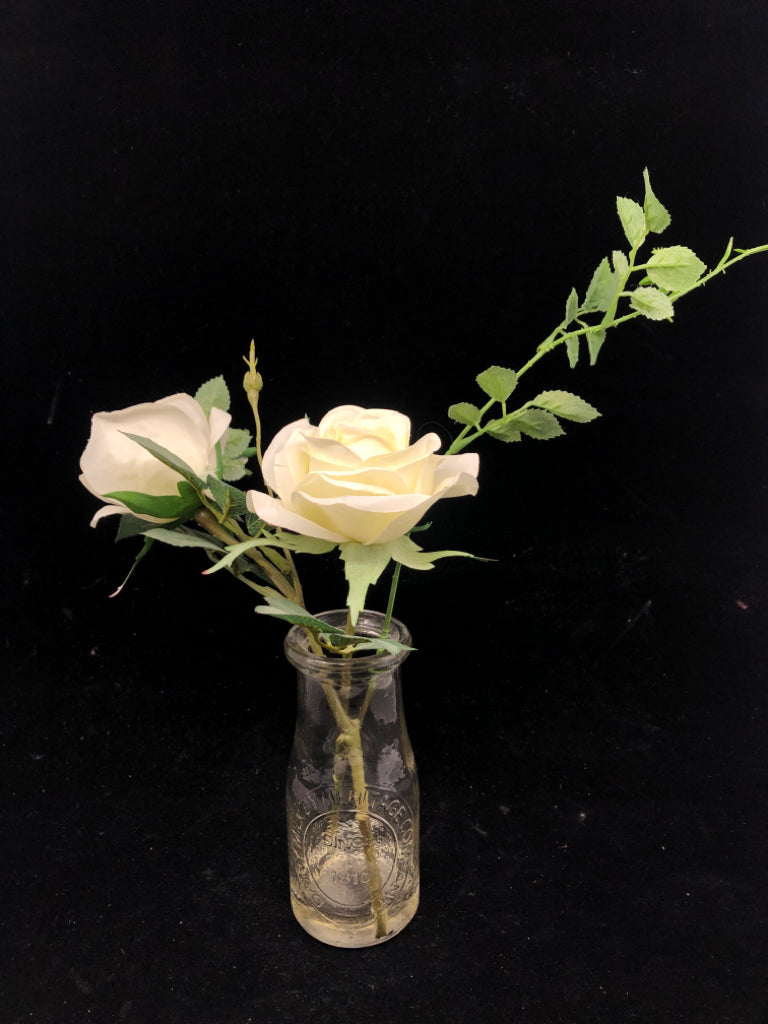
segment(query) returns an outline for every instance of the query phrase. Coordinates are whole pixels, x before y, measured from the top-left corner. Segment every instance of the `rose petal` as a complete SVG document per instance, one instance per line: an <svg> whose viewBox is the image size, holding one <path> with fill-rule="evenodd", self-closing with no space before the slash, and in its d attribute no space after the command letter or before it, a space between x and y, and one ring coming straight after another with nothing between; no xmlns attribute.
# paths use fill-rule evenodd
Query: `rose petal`
<svg viewBox="0 0 768 1024"><path fill-rule="evenodd" d="M280 501L262 492L254 491L248 491L246 498L247 506L249 510L271 525L286 529L299 534L339 543L349 539L324 528L311 520L306 519L285 507Z"/></svg>
<svg viewBox="0 0 768 1024"><path fill-rule="evenodd" d="M351 404L335 408L325 415L318 426L318 432L321 437L329 437L343 441L345 445L353 446L367 438L376 438L380 451L398 451L408 446L410 437L411 424L407 416L392 410L380 409L365 409Z"/></svg>
<svg viewBox="0 0 768 1024"><path fill-rule="evenodd" d="M278 493L282 493L284 488L278 478L286 471L285 458L286 447L295 434L298 442L303 435L312 436L316 433L317 428L312 426L306 418L288 424L280 430L270 443L263 455L262 464L262 472L264 480L267 486ZM289 482L286 490L291 487Z"/></svg>
<svg viewBox="0 0 768 1024"><path fill-rule="evenodd" d="M95 527L100 520L111 515L118 514L124 514L129 510L123 505L111 504L102 506L93 517L90 522L90 527Z"/></svg>
<svg viewBox="0 0 768 1024"><path fill-rule="evenodd" d="M385 455L379 455L367 460L367 464L384 467L390 469L400 469L428 456L439 450L441 443L439 436L433 432L425 435L409 446L401 450L392 452Z"/></svg>
<svg viewBox="0 0 768 1024"><path fill-rule="evenodd" d="M213 407L208 420L211 444L213 447L217 443L221 443L222 447L226 442L226 435L231 423L231 415L223 410Z"/></svg>
<svg viewBox="0 0 768 1024"><path fill-rule="evenodd" d="M479 486L477 478L479 470L479 456L475 453L461 453L457 455L443 457L436 471L435 478L436 487L442 487L445 482L451 481L441 496L446 497L476 495Z"/></svg>

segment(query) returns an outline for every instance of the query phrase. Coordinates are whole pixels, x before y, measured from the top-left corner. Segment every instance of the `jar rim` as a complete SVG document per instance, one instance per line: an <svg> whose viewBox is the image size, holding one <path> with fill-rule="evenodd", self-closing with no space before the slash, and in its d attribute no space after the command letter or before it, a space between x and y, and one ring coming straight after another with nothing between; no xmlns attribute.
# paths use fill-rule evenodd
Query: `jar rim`
<svg viewBox="0 0 768 1024"><path fill-rule="evenodd" d="M301 625L294 625L287 633L284 643L284 652L289 662L299 669L328 669L332 666L344 664L355 676L369 673L374 667L377 672L394 669L402 663L410 652L406 651L389 652L385 651L357 655L352 659L337 659L317 654L310 648L306 633ZM385 616L383 612L364 610L359 615L355 632L373 639L381 635L381 629ZM399 620L392 617L389 624L388 638L410 646L411 636L406 626ZM347 619L347 608L325 611L313 616L332 625L344 627Z"/></svg>

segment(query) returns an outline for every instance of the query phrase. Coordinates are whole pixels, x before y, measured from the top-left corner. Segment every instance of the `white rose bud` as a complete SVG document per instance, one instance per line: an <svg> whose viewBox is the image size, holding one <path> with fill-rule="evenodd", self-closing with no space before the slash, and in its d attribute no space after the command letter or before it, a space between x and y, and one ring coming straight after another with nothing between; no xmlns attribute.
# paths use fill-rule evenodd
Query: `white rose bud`
<svg viewBox="0 0 768 1024"><path fill-rule="evenodd" d="M113 493L131 491L154 496L178 496L177 486L182 477L124 434L128 433L148 438L182 460L203 480L216 471L216 443L224 445L231 418L229 414L213 407L209 419L197 401L188 394L177 394L149 403L144 403L113 412L99 412L93 416L90 438L80 460L81 475L80 480L89 491L107 503L94 516L91 526L107 515L125 513L129 510L124 503L106 496ZM143 519L155 522L166 522L170 520L140 514Z"/></svg>
<svg viewBox="0 0 768 1024"><path fill-rule="evenodd" d="M251 490L246 497L249 509L268 523L304 535L340 543L382 544L401 536L413 528L439 499L477 493L479 460L477 454L439 456L440 437L431 432L410 445L410 420L396 411L345 405L329 411L316 427L301 419L287 425L276 435L263 456L264 481L277 497Z"/></svg>

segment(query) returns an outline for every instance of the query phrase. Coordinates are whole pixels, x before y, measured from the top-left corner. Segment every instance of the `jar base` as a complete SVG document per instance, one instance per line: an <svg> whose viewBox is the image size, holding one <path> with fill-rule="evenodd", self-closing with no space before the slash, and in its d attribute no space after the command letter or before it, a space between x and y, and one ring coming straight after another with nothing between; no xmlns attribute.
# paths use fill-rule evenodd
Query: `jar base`
<svg viewBox="0 0 768 1024"><path fill-rule="evenodd" d="M372 919L358 925L347 921L334 921L312 907L298 901L292 895L291 903L294 916L303 929L314 938L323 943L340 948L362 948L378 945L394 937L402 931L415 915L419 902L419 891L418 886L407 902L399 905L394 914L390 908L387 915L388 934L376 938L376 925Z"/></svg>

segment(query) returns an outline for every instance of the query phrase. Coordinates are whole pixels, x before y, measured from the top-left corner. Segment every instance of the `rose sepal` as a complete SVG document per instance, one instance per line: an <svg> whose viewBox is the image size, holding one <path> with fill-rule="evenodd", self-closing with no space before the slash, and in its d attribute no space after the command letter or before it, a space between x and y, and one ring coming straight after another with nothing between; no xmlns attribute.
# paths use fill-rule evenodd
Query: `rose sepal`
<svg viewBox="0 0 768 1024"><path fill-rule="evenodd" d="M340 556L344 562L345 577L349 586L347 601L352 627L356 624L360 612L364 609L368 588L376 583L391 560L412 569L425 570L433 568L435 561L447 557L466 557L482 561L490 560L461 551L449 550L426 552L406 534L382 544L362 544L352 541L339 545Z"/></svg>
<svg viewBox="0 0 768 1024"><path fill-rule="evenodd" d="M164 520L168 522L183 522L190 518L202 503L198 492L187 480L180 480L177 486L178 495L153 495L132 491L119 491L106 493L103 497L122 503L130 512L139 517L148 516L157 521Z"/></svg>

